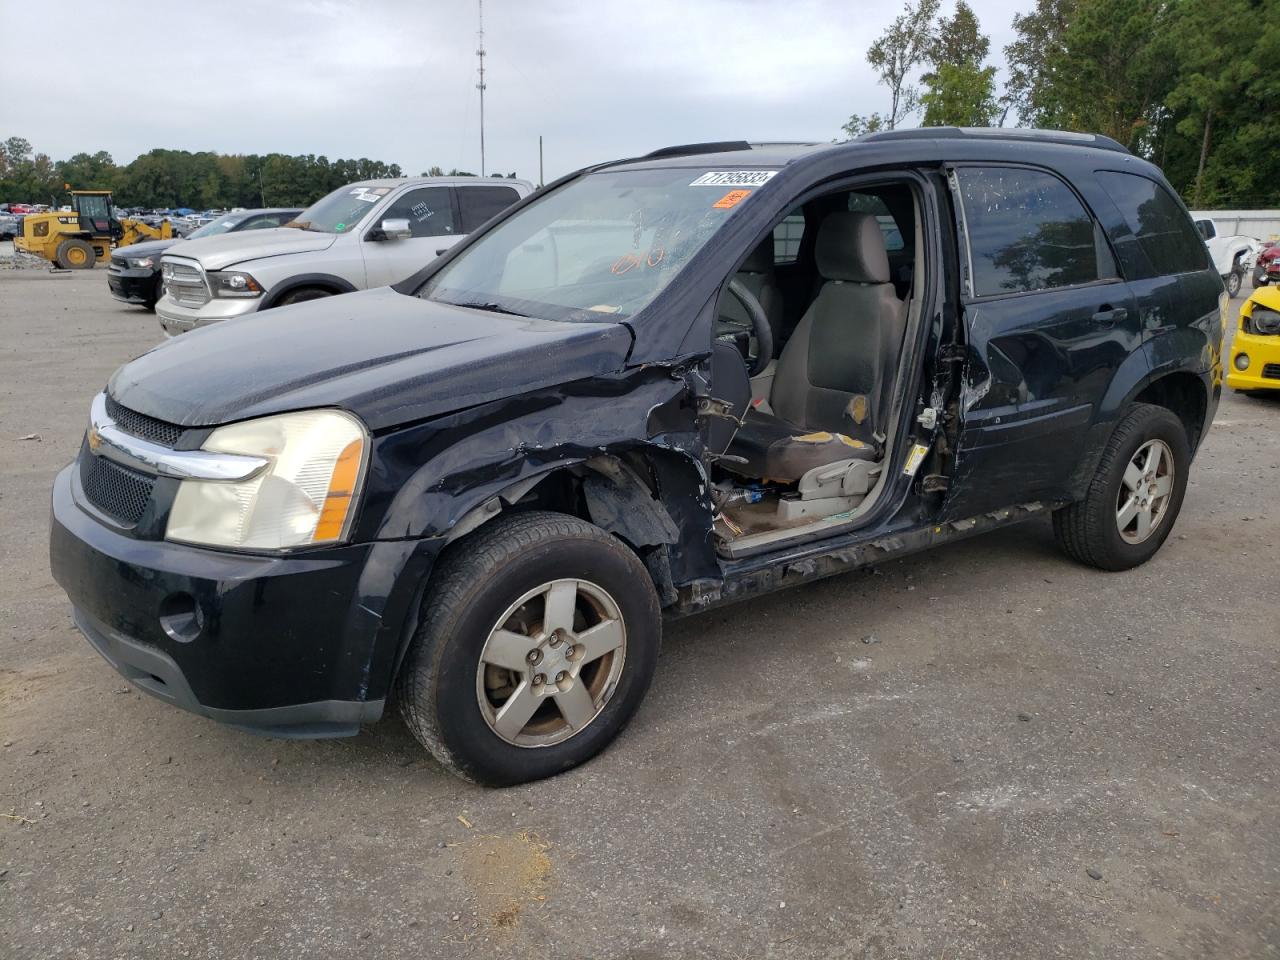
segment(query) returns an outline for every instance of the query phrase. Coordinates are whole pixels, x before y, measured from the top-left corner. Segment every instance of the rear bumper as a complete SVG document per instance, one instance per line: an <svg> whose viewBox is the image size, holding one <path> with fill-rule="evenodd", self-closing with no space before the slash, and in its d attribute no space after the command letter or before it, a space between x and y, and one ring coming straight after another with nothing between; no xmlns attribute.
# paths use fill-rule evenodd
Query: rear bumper
<svg viewBox="0 0 1280 960"><path fill-rule="evenodd" d="M1237 390L1280 390L1280 336L1263 336L1237 331L1233 341L1226 366L1227 370L1226 381L1228 387ZM1236 368L1237 358L1242 355L1248 357L1248 366L1243 370Z"/></svg>
<svg viewBox="0 0 1280 960"><path fill-rule="evenodd" d="M395 669L414 623L421 590L441 540L374 542L275 556L242 554L130 537L80 506L75 466L59 473L53 488L50 559L53 576L70 598L77 626L101 656L140 690L187 711L257 733L275 736L308 737L349 735L381 715Z"/></svg>

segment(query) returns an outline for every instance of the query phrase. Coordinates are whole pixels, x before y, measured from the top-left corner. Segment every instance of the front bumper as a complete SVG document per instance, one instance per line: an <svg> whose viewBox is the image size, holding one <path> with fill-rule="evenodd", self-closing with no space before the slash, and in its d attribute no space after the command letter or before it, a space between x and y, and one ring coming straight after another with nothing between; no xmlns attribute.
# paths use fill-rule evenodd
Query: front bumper
<svg viewBox="0 0 1280 960"><path fill-rule="evenodd" d="M1280 390L1280 336L1262 336L1238 330L1233 340L1227 365L1226 383L1228 387L1237 390ZM1249 363L1245 370L1236 369L1236 358L1242 354L1248 355Z"/></svg>
<svg viewBox="0 0 1280 960"><path fill-rule="evenodd" d="M58 474L53 489L50 558L54 578L70 597L76 623L94 648L122 675L141 690L188 711L254 732L272 736L313 737L351 735L381 715L394 672L414 624L421 590L442 540L383 541L271 556L243 554L135 538L111 526L84 503L75 465Z"/></svg>
<svg viewBox="0 0 1280 960"><path fill-rule="evenodd" d="M151 305L156 301L157 283L159 272L157 268L124 268L116 266L114 262L108 268L107 280L110 293L116 299L130 304Z"/></svg>
<svg viewBox="0 0 1280 960"><path fill-rule="evenodd" d="M262 297L241 299L229 298L214 298L199 307L181 305L171 295L166 295L156 304L156 314L165 335L171 337L195 328L246 315L255 312L262 302Z"/></svg>

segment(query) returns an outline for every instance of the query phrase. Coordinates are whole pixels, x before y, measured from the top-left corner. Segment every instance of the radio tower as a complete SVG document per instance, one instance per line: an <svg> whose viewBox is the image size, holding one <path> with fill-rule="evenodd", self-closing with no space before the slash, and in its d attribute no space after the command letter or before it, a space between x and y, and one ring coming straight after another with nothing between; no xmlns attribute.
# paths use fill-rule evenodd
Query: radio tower
<svg viewBox="0 0 1280 960"><path fill-rule="evenodd" d="M483 0L478 0L479 18L478 43L477 56L479 81L477 85L480 103L480 173L482 177L486 175L485 162L484 107L484 94L486 89L485 76L485 59L483 17Z"/></svg>

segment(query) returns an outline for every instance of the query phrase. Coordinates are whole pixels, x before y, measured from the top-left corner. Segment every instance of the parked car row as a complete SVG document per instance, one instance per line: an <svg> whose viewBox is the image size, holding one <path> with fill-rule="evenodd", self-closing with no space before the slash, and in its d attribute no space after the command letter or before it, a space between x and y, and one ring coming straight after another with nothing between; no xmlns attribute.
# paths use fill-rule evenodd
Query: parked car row
<svg viewBox="0 0 1280 960"><path fill-rule="evenodd" d="M202 237L219 236L247 231L275 228L293 220L302 211L297 208L267 208L226 214L200 227L184 239L178 238L145 242L115 249L111 255L107 279L111 295L119 300L153 309L163 293L161 269L161 255L179 245Z"/></svg>
<svg viewBox="0 0 1280 960"><path fill-rule="evenodd" d="M1069 557L1104 570L1127 570L1150 559L1170 535L1221 392L1227 294L1186 209L1158 169L1106 137L1036 131L931 129L878 132L841 145L686 144L583 170L534 195L520 182L392 180L351 184L313 204L289 226L184 241L161 254L166 293L157 310L169 333L240 316L170 340L119 369L92 403L85 445L54 483L50 565L88 642L138 688L200 715L275 736L351 735L381 715L394 694L410 731L449 769L484 784L510 784L559 773L599 753L634 715L655 672L664 616L689 615L1052 512L1055 538ZM1264 299L1256 299L1250 336L1263 337ZM245 315L292 301L261 320Z"/></svg>
<svg viewBox="0 0 1280 960"><path fill-rule="evenodd" d="M161 257L164 296L155 307L163 332L170 337L194 328L275 307L395 283L410 276L496 214L533 191L527 181L429 177L374 180L347 185L325 196L279 229L213 231L171 247Z"/></svg>

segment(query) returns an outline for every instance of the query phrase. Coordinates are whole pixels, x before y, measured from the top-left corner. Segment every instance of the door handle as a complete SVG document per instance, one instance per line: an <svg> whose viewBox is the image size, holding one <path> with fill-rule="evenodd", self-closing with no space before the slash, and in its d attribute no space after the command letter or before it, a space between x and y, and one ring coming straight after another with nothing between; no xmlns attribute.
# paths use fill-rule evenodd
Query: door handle
<svg viewBox="0 0 1280 960"><path fill-rule="evenodd" d="M1100 310L1092 315L1092 320L1105 326L1113 326L1117 323L1127 318L1128 314L1127 308L1121 307L1113 308L1108 305L1104 305Z"/></svg>

